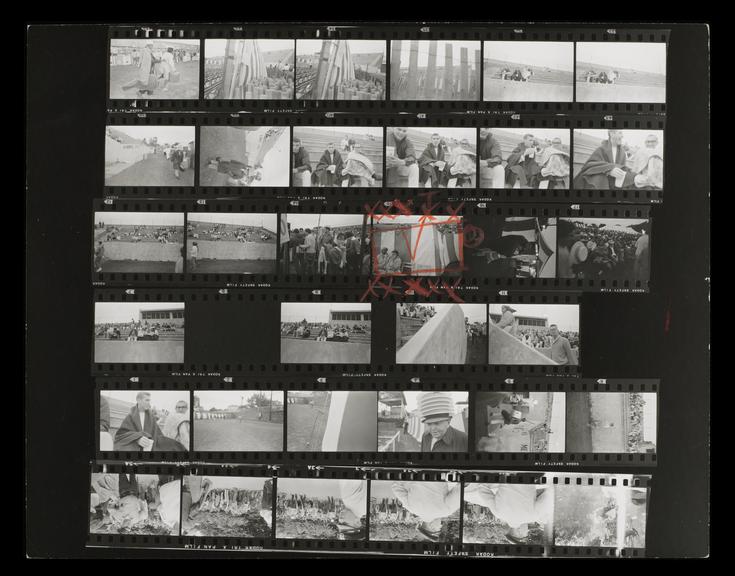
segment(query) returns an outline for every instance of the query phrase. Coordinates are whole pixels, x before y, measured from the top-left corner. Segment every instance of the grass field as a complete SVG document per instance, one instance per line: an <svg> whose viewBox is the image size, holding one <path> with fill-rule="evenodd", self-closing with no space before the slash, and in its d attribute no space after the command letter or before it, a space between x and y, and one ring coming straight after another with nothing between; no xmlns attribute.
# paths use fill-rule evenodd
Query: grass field
<svg viewBox="0 0 735 576"><path fill-rule="evenodd" d="M234 419L224 419L222 420L195 420L193 424L193 442L194 450L203 452L210 451L234 452L243 451L273 451L278 452L283 450L283 427L282 423Z"/></svg>
<svg viewBox="0 0 735 576"><path fill-rule="evenodd" d="M130 342L123 340L95 340L94 347L94 362L99 363L184 363L184 342L171 340L159 341L146 341Z"/></svg>
<svg viewBox="0 0 735 576"><path fill-rule="evenodd" d="M322 451L322 441L325 431L329 406L329 401L325 404L321 403L317 406L305 404L292 404L288 405L287 426L287 450L297 452Z"/></svg>
<svg viewBox="0 0 735 576"><path fill-rule="evenodd" d="M296 363L319 364L370 364L370 343L331 342L318 342L314 340L302 340L291 338L281 338L281 363L290 364Z"/></svg>

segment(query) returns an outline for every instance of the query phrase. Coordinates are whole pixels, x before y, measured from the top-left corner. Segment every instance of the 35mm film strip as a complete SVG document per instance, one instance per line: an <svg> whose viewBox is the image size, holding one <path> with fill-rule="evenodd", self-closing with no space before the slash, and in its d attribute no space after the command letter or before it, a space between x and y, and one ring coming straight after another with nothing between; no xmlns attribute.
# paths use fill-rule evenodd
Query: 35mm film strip
<svg viewBox="0 0 735 576"><path fill-rule="evenodd" d="M501 290L519 291L648 292L651 266L652 206L585 205L572 208L552 204L520 205L496 205L484 202L442 202L428 195L408 201L377 202L368 197L340 202L271 200L251 201L219 200L189 201L97 200L94 204L92 279L96 286L136 286L141 285L245 287L309 287L366 289L370 284L394 281L396 288L418 279L443 279L460 290L496 294Z"/></svg>
<svg viewBox="0 0 735 576"><path fill-rule="evenodd" d="M108 82L108 107L137 110L202 110L206 111L331 109L385 112L418 112L438 109L466 112L541 112L664 113L666 109L666 60L669 31L663 27L617 29L585 26L516 25L496 26L397 24L312 25L300 23L291 25L246 25L179 27L126 26L110 28Z"/></svg>
<svg viewBox="0 0 735 576"><path fill-rule="evenodd" d="M221 379L174 380L106 379L96 381L96 462L185 462L267 464L369 465L514 466L640 466L656 466L658 381L581 379L562 381L519 379L460 383L449 378L438 383L402 381L368 382L319 382L279 383L225 382Z"/></svg>
<svg viewBox="0 0 735 576"><path fill-rule="evenodd" d="M267 550L457 556L597 556L644 557L651 480L649 475L539 472L470 471L460 472L449 469L422 469L319 467L200 467L95 465L91 466L88 546L111 547L176 548L252 551Z"/></svg>
<svg viewBox="0 0 735 576"><path fill-rule="evenodd" d="M333 113L317 114L247 114L110 114L106 124L104 177L105 195L114 197L213 198L230 197L269 198L338 198L368 196L378 199L413 198L418 192L434 191L442 197L476 198L497 201L658 203L664 199L664 118L660 116L501 116L455 115L442 113L392 117Z"/></svg>
<svg viewBox="0 0 735 576"><path fill-rule="evenodd" d="M438 283L430 288L416 284L413 296L402 296L388 284L375 284L365 291L214 289L101 289L94 292L91 358L93 375L202 376L272 375L315 376L350 375L357 378L373 375L483 374L572 376L579 374L584 358L579 294L531 294L459 298L450 284Z"/></svg>

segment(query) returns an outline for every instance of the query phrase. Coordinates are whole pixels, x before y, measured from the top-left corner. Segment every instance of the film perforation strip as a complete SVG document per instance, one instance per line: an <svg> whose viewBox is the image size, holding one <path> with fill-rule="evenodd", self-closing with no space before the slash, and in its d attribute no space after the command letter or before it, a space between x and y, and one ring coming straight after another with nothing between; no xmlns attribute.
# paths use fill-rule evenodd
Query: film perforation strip
<svg viewBox="0 0 735 576"><path fill-rule="evenodd" d="M224 468L220 466L91 465L89 546L143 547L162 544L173 547L237 550L352 551L452 556L644 556L647 503L651 493L650 475L538 472L459 472L446 469L411 469L281 466L243 466ZM147 516L120 527L120 513L132 498L149 505ZM518 524L512 515L523 514L521 496L532 499L534 510L527 509L526 523ZM443 510L432 512L426 496L444 494ZM575 506L581 509L582 517L574 514Z"/></svg>
<svg viewBox="0 0 735 576"><path fill-rule="evenodd" d="M380 27L299 25L280 29L272 25L234 25L218 28L111 28L108 108L161 110L262 109L316 110L325 105L331 109L421 111L434 108L486 112L506 109L534 113L547 99L558 112L596 110L607 112L665 113L667 29L554 28L530 26L475 27L471 31L450 25L411 26L388 24ZM151 79L142 73L137 84L126 82L145 57L144 46L150 42L154 59L172 47L174 70L152 68ZM613 56L591 58L578 47L592 46ZM244 75L233 65L228 67L226 55L254 71ZM544 54L549 46L567 47L553 57ZM542 93L547 86L561 93Z"/></svg>
<svg viewBox="0 0 735 576"><path fill-rule="evenodd" d="M324 378L271 384L230 379L146 380L97 379L95 396L98 462L200 462L230 464L294 464L374 466L435 465L465 467L478 465L511 466L563 466L648 467L656 465L657 401L658 380L593 380L554 382L526 379L489 383L484 379L459 383L448 378L435 382L354 382L347 380L328 382ZM145 411L153 421L146 424L145 433L155 441L148 449L137 443L139 428L133 413Z"/></svg>
<svg viewBox="0 0 735 576"><path fill-rule="evenodd" d="M363 289L388 281L403 292L411 278L427 277L457 290L465 301L500 291L649 291L653 206L585 205L571 207L549 204L499 206L484 202L446 201L432 198L381 202L372 200L316 201L261 200L257 201L200 200L196 201L102 200L94 201L92 282L97 286L136 286L140 283L231 288L270 288L305 287ZM327 238L345 252L353 241L354 258L330 267L326 258ZM382 251L396 249L404 267L389 272ZM307 241L309 236L315 241L311 257L295 244Z"/></svg>

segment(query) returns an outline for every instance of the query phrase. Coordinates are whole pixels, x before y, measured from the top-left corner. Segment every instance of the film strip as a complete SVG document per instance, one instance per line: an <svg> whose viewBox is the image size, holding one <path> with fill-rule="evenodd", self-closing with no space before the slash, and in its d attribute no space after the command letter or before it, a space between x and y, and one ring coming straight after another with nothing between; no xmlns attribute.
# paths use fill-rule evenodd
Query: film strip
<svg viewBox="0 0 735 576"><path fill-rule="evenodd" d="M534 294L457 297L451 285L414 283L412 296L403 296L389 284L374 284L364 291L216 289L98 289L94 293L92 337L92 374L98 376L236 376L241 374L278 376L346 376L362 378L372 375L445 375L478 374L579 376L584 359L579 294Z"/></svg>
<svg viewBox="0 0 735 576"><path fill-rule="evenodd" d="M442 278L460 290L494 294L501 290L565 292L569 291L645 293L649 291L654 208L647 206L589 205L571 208L557 205L498 205L482 202L441 202L428 195L413 201L374 202L369 199L342 202L273 200L252 202L229 200L179 201L99 200L94 203L93 223L92 280L95 286L140 286L309 287L364 289L376 282ZM335 264L330 257L336 251L343 255Z"/></svg>
<svg viewBox="0 0 735 576"><path fill-rule="evenodd" d="M318 467L220 467L95 465L91 466L88 545L96 547L173 548L246 551L273 550L322 553L329 552L453 556L496 556L645 557L645 538L651 479L649 475L494 471L464 472L448 469L425 469Z"/></svg>
<svg viewBox="0 0 735 576"><path fill-rule="evenodd" d="M666 113L666 61L669 30L656 25L646 29L510 24L506 26L433 24L302 24L159 27L147 25L109 28L108 108L127 110L177 110L202 111L275 110L298 111L323 109L386 112L424 112L438 109L469 113L573 113L577 112L624 113Z"/></svg>
<svg viewBox="0 0 735 576"><path fill-rule="evenodd" d="M249 113L227 114L109 114L106 125L104 183L105 195L114 198L267 198L344 198L366 197L386 200L415 198L417 194L431 191L441 197L513 202L616 203L661 203L664 196L664 116L601 116L516 115L485 117L465 114L427 113L414 116L375 114L263 114Z"/></svg>
<svg viewBox="0 0 735 576"><path fill-rule="evenodd" d="M293 464L373 466L489 466L645 467L657 465L657 380L577 379L550 382L542 379L487 379L481 382L414 382L409 379L377 382L311 381L292 383L253 383L240 379L174 379L97 379L95 403L96 462L198 462L230 464Z"/></svg>

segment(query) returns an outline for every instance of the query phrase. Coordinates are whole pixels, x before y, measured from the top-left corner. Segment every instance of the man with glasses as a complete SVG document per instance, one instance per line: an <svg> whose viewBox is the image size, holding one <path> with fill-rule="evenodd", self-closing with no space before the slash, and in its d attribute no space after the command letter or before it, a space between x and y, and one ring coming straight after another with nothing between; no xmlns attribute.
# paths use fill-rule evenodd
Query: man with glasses
<svg viewBox="0 0 735 576"><path fill-rule="evenodd" d="M386 142L386 160L388 176L388 185L398 187L419 188L419 168L414 147L407 135L407 129L403 127L396 127L388 130ZM403 177L407 177L407 184L400 183Z"/></svg>

